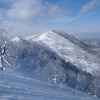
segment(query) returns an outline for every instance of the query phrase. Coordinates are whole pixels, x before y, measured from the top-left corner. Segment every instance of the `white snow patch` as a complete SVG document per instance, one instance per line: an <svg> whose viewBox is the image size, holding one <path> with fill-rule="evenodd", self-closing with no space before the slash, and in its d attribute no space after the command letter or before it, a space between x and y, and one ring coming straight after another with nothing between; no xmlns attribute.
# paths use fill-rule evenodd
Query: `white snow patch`
<svg viewBox="0 0 100 100"><path fill-rule="evenodd" d="M20 40L20 38L18 37L16 37L11 40L11 41L15 42L19 42Z"/></svg>

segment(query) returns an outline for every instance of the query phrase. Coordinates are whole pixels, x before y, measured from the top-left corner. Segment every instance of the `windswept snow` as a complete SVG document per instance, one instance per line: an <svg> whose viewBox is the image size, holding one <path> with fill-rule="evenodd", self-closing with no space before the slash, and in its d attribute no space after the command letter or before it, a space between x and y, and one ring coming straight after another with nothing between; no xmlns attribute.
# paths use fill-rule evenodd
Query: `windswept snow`
<svg viewBox="0 0 100 100"><path fill-rule="evenodd" d="M69 87L65 87L63 85L59 91L56 86L52 87L48 85L50 84L44 82L41 80L40 80L38 76L36 76L35 72L32 72L21 69L17 70L9 69L4 70L6 71L0 71L0 100L100 100L99 98L91 96L91 95L80 92L73 89Z"/></svg>

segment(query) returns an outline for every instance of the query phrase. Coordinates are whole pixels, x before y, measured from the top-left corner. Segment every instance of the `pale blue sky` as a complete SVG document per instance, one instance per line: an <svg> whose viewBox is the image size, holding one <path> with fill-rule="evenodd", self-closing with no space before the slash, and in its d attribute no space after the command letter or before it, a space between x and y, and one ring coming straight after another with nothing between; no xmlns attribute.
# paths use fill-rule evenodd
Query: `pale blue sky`
<svg viewBox="0 0 100 100"><path fill-rule="evenodd" d="M12 36L26 36L34 34L40 33L53 29L62 31L70 33L83 33L87 32L90 34L97 32L100 33L100 0L0 0L0 20L4 20L3 21L7 30L11 37Z"/></svg>

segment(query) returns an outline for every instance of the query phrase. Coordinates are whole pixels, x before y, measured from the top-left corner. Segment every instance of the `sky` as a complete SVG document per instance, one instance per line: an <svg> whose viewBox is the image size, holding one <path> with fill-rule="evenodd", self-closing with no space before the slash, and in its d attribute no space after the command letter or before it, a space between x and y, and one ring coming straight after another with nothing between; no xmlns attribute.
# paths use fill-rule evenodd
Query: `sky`
<svg viewBox="0 0 100 100"><path fill-rule="evenodd" d="M10 37L11 35L12 37L19 36L30 36L30 35L42 33L51 30L57 30L62 31L68 33L82 33L82 34L86 33L91 34L100 33L100 0L0 0L0 21L3 23L0 26L4 27L7 31Z"/></svg>

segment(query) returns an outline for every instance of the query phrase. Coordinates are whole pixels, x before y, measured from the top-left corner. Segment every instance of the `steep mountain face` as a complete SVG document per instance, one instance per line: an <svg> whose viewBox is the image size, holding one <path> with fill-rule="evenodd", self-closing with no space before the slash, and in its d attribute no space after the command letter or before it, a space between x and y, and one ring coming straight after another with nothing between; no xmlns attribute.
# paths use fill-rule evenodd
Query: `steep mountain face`
<svg viewBox="0 0 100 100"><path fill-rule="evenodd" d="M32 42L33 41L39 44L44 45L45 45L52 50L58 54L61 58L67 62L69 62L76 66L80 69L82 69L82 70L92 74L96 74L98 70L100 68L99 65L98 57L95 56L90 53L86 50L85 50L82 48L81 47L82 43L80 42L79 41L79 40L72 38L70 37L72 36L66 35L68 38L68 39L65 37L60 34L62 33L58 33L53 31L48 31L50 32L47 32L38 36L35 36L31 38L30 36L30 38L26 37L26 41L27 40ZM84 45L85 47L85 44ZM96 70L96 73L95 72Z"/></svg>
<svg viewBox="0 0 100 100"><path fill-rule="evenodd" d="M71 86L79 90L87 92L91 92L91 93L100 97L100 93L99 89L97 89L99 85L99 83L98 79L94 78L97 77L99 75L100 69L99 58L91 53L88 49L89 46L76 39L75 38L68 35L63 35L60 33L53 31L48 31L48 32L38 35L31 36L26 38L22 39L17 38L18 41L16 42L15 43L16 39L12 39L15 40L13 41L12 40L8 47L8 54L7 58L9 62L16 61L17 61L18 65L21 66L25 66L31 69L32 70L37 70L37 71L41 77L49 82L54 84L57 83L58 85L62 84L66 84ZM16 62L14 65L15 66L16 65L17 66ZM13 47L13 51L12 49Z"/></svg>

